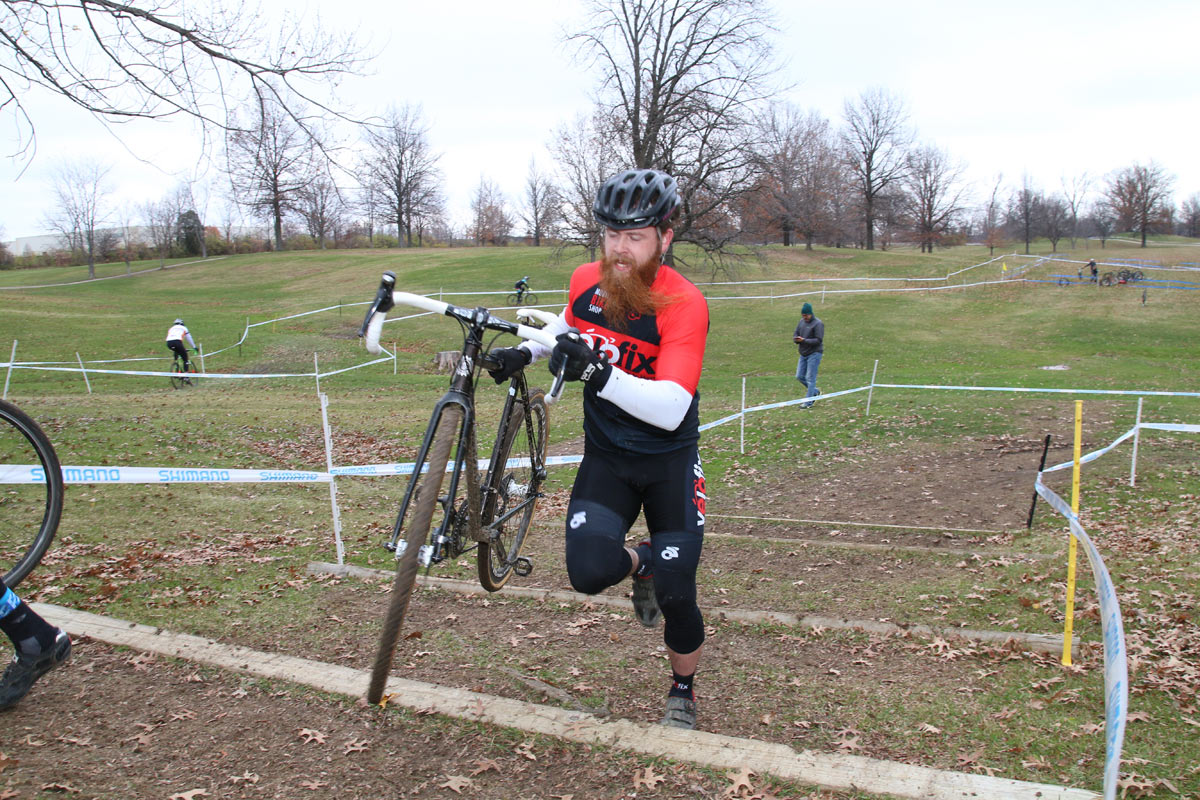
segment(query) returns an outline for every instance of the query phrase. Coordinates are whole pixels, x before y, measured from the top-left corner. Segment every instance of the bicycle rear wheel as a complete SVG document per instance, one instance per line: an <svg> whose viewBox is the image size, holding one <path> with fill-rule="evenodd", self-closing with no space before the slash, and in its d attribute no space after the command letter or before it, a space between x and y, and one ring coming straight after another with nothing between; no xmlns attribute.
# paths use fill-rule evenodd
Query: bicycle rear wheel
<svg viewBox="0 0 1200 800"><path fill-rule="evenodd" d="M453 446L458 437L463 411L459 406L447 405L443 409L424 461L416 463L411 480L412 490L396 521L396 530L401 531L404 537L397 542L397 549L404 548L398 557L396 573L368 687L367 699L372 705L380 702L390 673L395 650L413 590L418 569L418 551L427 540L433 517L439 501L443 479Z"/></svg>
<svg viewBox="0 0 1200 800"><path fill-rule="evenodd" d="M56 533L62 510L64 491L61 467L50 441L35 422L11 403L0 401L0 569L4 569L3 582L10 588L17 586L41 560Z"/></svg>
<svg viewBox="0 0 1200 800"><path fill-rule="evenodd" d="M506 298L506 305L513 306L520 304L520 299L518 295L514 293L515 294L509 294Z"/></svg>
<svg viewBox="0 0 1200 800"><path fill-rule="evenodd" d="M489 489L481 521L484 527L493 526L488 543L481 543L477 550L477 566L480 583L487 591L499 591L512 575L531 523L541 485L545 478L545 455L547 428L547 410L542 390L530 390L527 421L525 403L518 397L498 434L485 485Z"/></svg>

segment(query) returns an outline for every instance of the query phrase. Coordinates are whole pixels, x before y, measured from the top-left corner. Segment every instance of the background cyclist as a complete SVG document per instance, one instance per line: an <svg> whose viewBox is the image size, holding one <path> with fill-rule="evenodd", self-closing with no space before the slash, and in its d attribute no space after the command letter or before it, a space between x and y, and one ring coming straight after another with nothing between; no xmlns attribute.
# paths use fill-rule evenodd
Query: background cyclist
<svg viewBox="0 0 1200 800"><path fill-rule="evenodd" d="M553 351L531 342L492 353L501 366L492 374L500 383L536 358L549 353L552 372L565 362L567 379L584 381L584 452L567 510L566 559L569 578L575 590L593 595L632 576L634 609L640 622L649 627L664 619L664 638L672 672L663 725L694 729L697 714L693 681L705 636L702 616L696 601L696 572L701 552L706 508L705 482L698 454L698 384L710 319L705 299L695 285L661 261L673 238L673 219L680 205L675 178L654 170L629 170L608 180L600 188L592 210L603 229L603 260L578 267L571 278L568 303L561 315L544 329L558 338ZM624 540L639 513L644 513L651 539L629 548Z"/></svg>
<svg viewBox="0 0 1200 800"><path fill-rule="evenodd" d="M517 292L517 303L521 304L524 294L528 289L528 276L524 276L513 285Z"/></svg>
<svg viewBox="0 0 1200 800"><path fill-rule="evenodd" d="M183 360L185 372L190 368L190 362L187 348L184 344L184 338L195 352L196 346L188 329L181 318L176 318L168 331L166 337L166 344L169 349Z"/></svg>

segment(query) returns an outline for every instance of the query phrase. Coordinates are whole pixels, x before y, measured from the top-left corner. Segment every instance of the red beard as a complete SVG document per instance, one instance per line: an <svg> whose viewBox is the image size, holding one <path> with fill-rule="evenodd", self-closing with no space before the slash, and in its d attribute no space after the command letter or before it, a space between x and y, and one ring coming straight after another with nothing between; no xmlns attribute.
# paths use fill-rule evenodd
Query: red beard
<svg viewBox="0 0 1200 800"><path fill-rule="evenodd" d="M661 263L661 250L650 258L633 266L628 272L620 272L615 265L617 260L606 252L601 261L599 287L605 295L603 314L610 328L614 330L626 330L630 316L652 314L663 304L663 299L651 288Z"/></svg>

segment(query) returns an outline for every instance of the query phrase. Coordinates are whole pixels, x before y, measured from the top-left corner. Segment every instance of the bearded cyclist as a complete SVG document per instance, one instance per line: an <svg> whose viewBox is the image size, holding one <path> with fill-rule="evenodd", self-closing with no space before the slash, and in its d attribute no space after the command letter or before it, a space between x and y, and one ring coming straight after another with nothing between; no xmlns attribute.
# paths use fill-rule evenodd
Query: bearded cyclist
<svg viewBox="0 0 1200 800"><path fill-rule="evenodd" d="M166 344L169 349L183 360L185 372L190 368L190 362L187 348L184 344L184 338L195 352L197 348L194 341L182 318L177 318L169 329L166 336Z"/></svg>
<svg viewBox="0 0 1200 800"><path fill-rule="evenodd" d="M603 229L603 260L578 267L571 278L567 307L545 330L558 338L553 350L532 342L492 353L501 366L491 374L500 383L535 359L549 354L552 373L565 364L566 379L584 382L584 452L567 510L566 565L573 588L592 595L632 578L634 612L643 625L654 628L661 617L672 674L662 725L691 729L696 725L696 700L693 683L705 636L703 619L696 601L696 572L701 553L706 507L705 481L698 453L698 385L709 324L707 302L697 287L661 260L673 240L673 220L680 205L675 178L661 172L646 169L625 171L602 184L594 203L594 216ZM651 537L634 547L625 545L625 536L643 511Z"/></svg>

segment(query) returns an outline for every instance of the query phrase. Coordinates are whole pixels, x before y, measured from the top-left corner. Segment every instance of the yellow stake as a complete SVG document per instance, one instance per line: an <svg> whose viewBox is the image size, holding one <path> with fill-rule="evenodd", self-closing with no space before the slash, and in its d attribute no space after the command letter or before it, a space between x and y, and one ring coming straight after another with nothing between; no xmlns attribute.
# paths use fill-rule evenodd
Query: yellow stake
<svg viewBox="0 0 1200 800"><path fill-rule="evenodd" d="M1072 647L1074 602L1076 578L1077 540L1073 532L1069 532L1069 549L1064 634L1062 664L1069 667L1072 663L1071 654ZM1072 482L1072 513L1078 516L1079 504L1082 413L1082 401L1077 399L1075 409L1075 428Z"/></svg>

